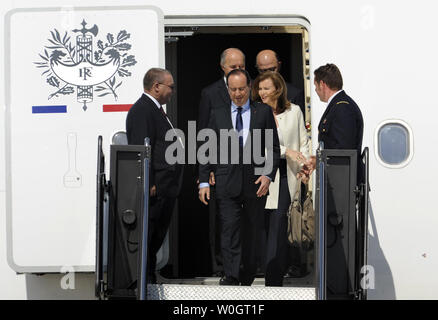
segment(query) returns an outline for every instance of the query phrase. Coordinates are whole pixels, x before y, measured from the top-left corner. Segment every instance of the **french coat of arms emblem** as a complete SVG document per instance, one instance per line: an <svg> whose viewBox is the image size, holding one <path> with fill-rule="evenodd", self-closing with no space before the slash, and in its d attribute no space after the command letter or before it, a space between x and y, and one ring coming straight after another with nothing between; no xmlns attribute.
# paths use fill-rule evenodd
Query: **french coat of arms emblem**
<svg viewBox="0 0 438 320"><path fill-rule="evenodd" d="M118 31L117 36L108 32L104 41L95 38L98 34L99 30L96 24L90 29L86 28L87 22L82 20L82 29L71 30L76 34L75 44L67 32L63 35L56 29L50 32L52 37L47 40L50 44L44 47L44 51L38 55L42 60L35 62L37 68L43 69L42 75L46 77L46 81L54 90L49 94L48 99L76 93L77 101L82 104L83 111L87 111L87 103L92 103L95 94L99 98L110 94L117 101L117 91L123 82L120 78L132 76L129 68L137 63L134 55L127 55L132 46L127 41L131 35L125 30ZM97 40L97 47L94 51L93 44Z"/></svg>

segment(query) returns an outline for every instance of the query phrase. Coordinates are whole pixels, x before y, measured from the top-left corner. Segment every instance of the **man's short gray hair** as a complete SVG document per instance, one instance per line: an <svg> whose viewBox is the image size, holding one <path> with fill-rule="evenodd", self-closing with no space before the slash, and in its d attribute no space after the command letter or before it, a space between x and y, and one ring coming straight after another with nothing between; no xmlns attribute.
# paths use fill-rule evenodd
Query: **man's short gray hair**
<svg viewBox="0 0 438 320"><path fill-rule="evenodd" d="M150 90L155 82L162 83L164 80L164 75L167 74L171 74L168 70L160 68L152 68L147 71L147 72L144 77L143 81L143 85L144 89L149 90Z"/></svg>
<svg viewBox="0 0 438 320"><path fill-rule="evenodd" d="M245 63L245 55L240 49L236 48L228 48L223 51L220 56L220 64L222 67L225 63L226 57L230 50L236 50L240 52L242 54L244 63Z"/></svg>

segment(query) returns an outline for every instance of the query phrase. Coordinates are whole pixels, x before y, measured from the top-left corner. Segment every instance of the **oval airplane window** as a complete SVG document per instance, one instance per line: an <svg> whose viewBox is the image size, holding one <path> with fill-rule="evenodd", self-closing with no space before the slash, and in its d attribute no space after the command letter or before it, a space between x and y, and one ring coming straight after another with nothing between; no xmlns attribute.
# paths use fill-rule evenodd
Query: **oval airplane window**
<svg viewBox="0 0 438 320"><path fill-rule="evenodd" d="M413 138L412 131L406 123L400 120L389 120L380 124L376 130L375 145L375 151L376 157L382 165L391 168L400 168L406 166L413 156Z"/></svg>

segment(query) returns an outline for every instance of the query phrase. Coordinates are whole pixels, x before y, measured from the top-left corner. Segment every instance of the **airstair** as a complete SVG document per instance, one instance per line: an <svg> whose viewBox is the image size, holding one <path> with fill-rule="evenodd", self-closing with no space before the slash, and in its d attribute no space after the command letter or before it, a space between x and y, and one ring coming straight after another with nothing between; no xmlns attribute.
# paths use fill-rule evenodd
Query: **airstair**
<svg viewBox="0 0 438 320"><path fill-rule="evenodd" d="M368 191L368 147L362 155L361 160L365 165L364 182L357 186L356 177L358 160L354 150L324 150L321 145L317 153L317 161L315 199L315 236L313 257L306 257L311 263L311 271L307 276L300 278L285 278L283 287L265 287L264 277L257 277L251 286L220 286L218 277L183 279L168 279L157 276L157 284L146 284L148 212L148 193L142 190L149 190L148 181L148 170L150 155L150 147L147 142L142 146L111 146L111 162L121 160L127 167L107 181L105 177L105 159L102 149L102 138L99 137L98 144L96 254L96 296L100 299L180 300L314 300L337 299L366 299L367 294L366 289L361 287L361 270L367 260ZM121 201L115 195L118 189L130 195L138 193L132 210L125 210L118 216L113 212L109 219L108 244L104 244L104 202L109 198L111 212L111 202ZM123 179L132 175L136 189L117 188L117 183L124 183ZM129 243L133 243L133 234L139 245L139 251L134 253L129 248ZM137 219L139 227L134 230L132 226ZM104 254L108 254L108 260L104 262ZM118 151L124 154L120 157L116 156ZM129 174L132 168L136 174ZM134 212L141 215L136 217Z"/></svg>

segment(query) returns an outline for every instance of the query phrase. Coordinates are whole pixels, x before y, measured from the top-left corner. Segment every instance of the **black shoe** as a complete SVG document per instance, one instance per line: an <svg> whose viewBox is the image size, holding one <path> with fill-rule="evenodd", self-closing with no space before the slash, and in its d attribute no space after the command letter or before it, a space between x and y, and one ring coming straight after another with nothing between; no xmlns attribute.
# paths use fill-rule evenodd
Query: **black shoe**
<svg viewBox="0 0 438 320"><path fill-rule="evenodd" d="M285 276L289 278L300 278L305 276L309 274L311 272L308 272L306 266L304 265L300 267L292 265L289 269Z"/></svg>
<svg viewBox="0 0 438 320"><path fill-rule="evenodd" d="M223 286L224 285L232 285L237 286L239 285L239 281L233 277L225 276L221 278L219 282L219 285Z"/></svg>

